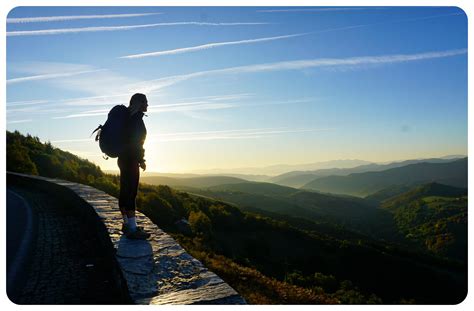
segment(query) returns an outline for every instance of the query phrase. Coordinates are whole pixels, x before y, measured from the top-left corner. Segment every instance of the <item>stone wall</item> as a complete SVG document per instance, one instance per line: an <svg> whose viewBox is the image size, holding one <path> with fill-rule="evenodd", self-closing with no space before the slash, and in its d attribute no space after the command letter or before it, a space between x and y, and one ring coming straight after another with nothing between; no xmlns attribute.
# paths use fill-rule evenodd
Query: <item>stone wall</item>
<svg viewBox="0 0 474 311"><path fill-rule="evenodd" d="M17 174L22 176L39 179L69 188L93 208L104 224L116 251L116 258L126 281L130 297L137 304L245 304L245 300L231 287L215 274L202 265L199 261L188 254L177 242L141 213L137 211L137 222L152 234L149 240L130 240L121 235L122 218L119 211L117 199L101 191L86 185L61 180L29 175Z"/></svg>

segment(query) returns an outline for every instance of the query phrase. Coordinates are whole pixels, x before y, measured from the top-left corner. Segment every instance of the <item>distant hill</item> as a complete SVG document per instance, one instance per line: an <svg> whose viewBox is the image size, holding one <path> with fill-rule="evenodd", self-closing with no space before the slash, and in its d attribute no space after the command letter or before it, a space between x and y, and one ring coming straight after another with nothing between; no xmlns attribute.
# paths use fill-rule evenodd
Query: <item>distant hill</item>
<svg viewBox="0 0 474 311"><path fill-rule="evenodd" d="M381 207L392 212L400 231L409 239L427 248L431 252L465 261L467 257L467 189L453 187L444 185L437 183L429 183L415 188L411 190L382 202Z"/></svg>
<svg viewBox="0 0 474 311"><path fill-rule="evenodd" d="M271 176L263 175L237 174L213 174L209 175L201 174L179 173L171 173L149 172L144 172L140 175L143 177L161 177L182 178L205 177L215 177L220 176L233 177L241 179L248 181L252 181L263 182L268 180ZM108 173L119 174L119 171L105 171Z"/></svg>
<svg viewBox="0 0 474 311"><path fill-rule="evenodd" d="M197 174L179 173L169 173L151 172L142 172L141 175L141 177L148 177L159 176L175 178L186 178L198 177L202 176ZM119 171L116 171L116 174L119 174Z"/></svg>
<svg viewBox="0 0 474 311"><path fill-rule="evenodd" d="M339 171L343 169L331 169L332 173L327 175L323 173L319 174L320 173L312 173L297 171L279 175L270 179L269 181L280 185L292 187L299 188L312 181L318 178L331 175L339 175Z"/></svg>
<svg viewBox="0 0 474 311"><path fill-rule="evenodd" d="M225 191L244 192L254 194L266 195L271 196L285 196L296 192L300 190L294 188L282 186L270 183L258 182L247 182L243 183L222 184L209 187L205 187L209 190L214 191Z"/></svg>
<svg viewBox="0 0 474 311"><path fill-rule="evenodd" d="M366 200L376 203L379 203L387 199L394 197L410 190L412 187L408 185L396 185L394 186L390 186L365 197Z"/></svg>
<svg viewBox="0 0 474 311"><path fill-rule="evenodd" d="M249 182L214 186L205 188L194 188L177 187L182 190L231 203L246 209L251 208L277 214L303 218L313 221L330 223L341 226L380 238L394 240L399 240L398 232L391 216L387 211L379 209L368 201L355 197L324 194L296 189L269 183L260 183Z"/></svg>
<svg viewBox="0 0 474 311"><path fill-rule="evenodd" d="M361 196L365 196L370 195L388 187L398 185L413 185L431 182L437 182L449 185L461 187L467 187L467 158L449 162L439 163L431 163L423 162L377 172L356 173L345 176L331 176L319 178L303 186L303 189L310 189L323 192Z"/></svg>
<svg viewBox="0 0 474 311"><path fill-rule="evenodd" d="M223 184L244 183L248 181L239 178L224 176L205 176L186 178L176 178L161 176L145 176L140 178L142 182L154 185L167 185L173 187L182 187L203 188L215 186Z"/></svg>
<svg viewBox="0 0 474 311"><path fill-rule="evenodd" d="M457 159L454 155L441 158L419 159L388 163L389 164L380 164L372 163L351 168L338 168L322 169L311 171L292 171L271 178L268 181L278 184L298 188L302 187L312 181L319 178L329 176L343 176L355 173L371 172L381 171L413 164L425 162L430 163L447 163Z"/></svg>
<svg viewBox="0 0 474 311"><path fill-rule="evenodd" d="M354 159L350 159L346 160L335 160L302 164L293 164L295 165L285 164L274 165L263 167L246 167L231 169L222 169L200 170L195 172L201 174L225 175L229 176L235 174L262 175L270 175L272 176L280 174L291 171L300 170L313 170L333 168L347 168L354 167L371 163L367 161Z"/></svg>
<svg viewBox="0 0 474 311"><path fill-rule="evenodd" d="M267 182L271 177L267 175L262 175L242 174L234 174L231 173L227 174L218 174L214 176L223 176L234 177L246 180L246 181L263 182Z"/></svg>

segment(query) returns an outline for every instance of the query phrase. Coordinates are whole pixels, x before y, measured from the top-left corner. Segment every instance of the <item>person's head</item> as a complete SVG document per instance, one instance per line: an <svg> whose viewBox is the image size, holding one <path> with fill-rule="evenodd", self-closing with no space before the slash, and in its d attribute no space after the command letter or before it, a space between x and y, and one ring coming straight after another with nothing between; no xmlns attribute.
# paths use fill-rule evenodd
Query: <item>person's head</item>
<svg viewBox="0 0 474 311"><path fill-rule="evenodd" d="M137 112L145 112L147 111L148 103L147 99L145 95L140 93L135 93L131 98L129 104L129 108L131 112L132 115L136 113Z"/></svg>

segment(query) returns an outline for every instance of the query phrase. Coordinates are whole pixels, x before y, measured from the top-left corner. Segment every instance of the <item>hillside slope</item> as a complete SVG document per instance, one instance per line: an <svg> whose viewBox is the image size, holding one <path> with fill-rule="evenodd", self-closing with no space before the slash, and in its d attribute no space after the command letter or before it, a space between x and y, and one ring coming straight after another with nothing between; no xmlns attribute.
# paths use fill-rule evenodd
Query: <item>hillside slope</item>
<svg viewBox="0 0 474 311"><path fill-rule="evenodd" d="M458 259L465 262L467 258L467 189L452 187L436 183L430 183L415 188L409 191L382 202L382 208L389 210L393 213L399 230L410 240L415 242L436 254Z"/></svg>
<svg viewBox="0 0 474 311"><path fill-rule="evenodd" d="M446 163L419 163L391 169L379 172L371 172L352 174L345 176L331 176L319 178L303 186L303 189L309 189L324 192L361 196L367 196L388 187L398 185L413 185L431 182L436 182L459 187L467 187L467 158L465 158Z"/></svg>
<svg viewBox="0 0 474 311"><path fill-rule="evenodd" d="M234 177L222 176L204 176L185 178L177 178L162 176L145 176L140 178L142 182L154 185L167 185L173 187L179 186L182 187L210 187L219 185L224 184L230 184L243 183L247 182L246 180Z"/></svg>
<svg viewBox="0 0 474 311"><path fill-rule="evenodd" d="M372 163L351 168L338 168L324 169L309 171L292 171L273 177L268 181L278 184L292 187L299 188L312 181L322 177L333 176L346 176L354 173L375 172L382 171L390 169L423 162L430 163L445 163L454 161L456 158L443 159L433 158L428 159L414 160L409 160L397 162L393 162L388 164L380 164ZM460 155L459 158L463 158Z"/></svg>

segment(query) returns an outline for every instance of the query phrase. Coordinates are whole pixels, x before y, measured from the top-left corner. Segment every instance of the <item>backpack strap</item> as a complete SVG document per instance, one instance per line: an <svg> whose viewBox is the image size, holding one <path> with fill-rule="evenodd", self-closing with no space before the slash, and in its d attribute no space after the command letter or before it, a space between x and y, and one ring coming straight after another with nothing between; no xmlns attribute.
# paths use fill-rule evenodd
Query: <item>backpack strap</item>
<svg viewBox="0 0 474 311"><path fill-rule="evenodd" d="M98 132L95 138L95 141L98 141L100 136L100 130L102 129L102 125L99 125L91 134L90 136L92 136L92 134L93 134L98 131Z"/></svg>

